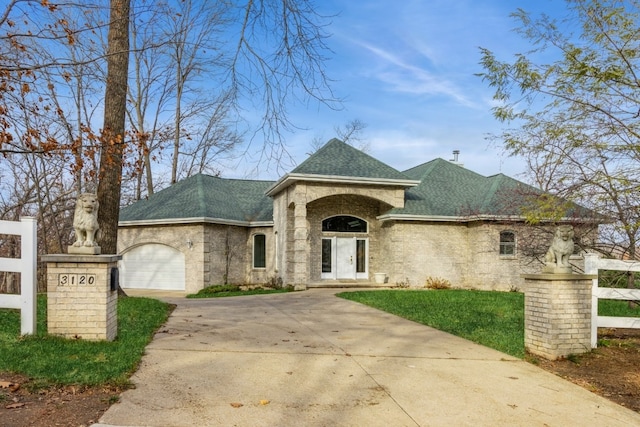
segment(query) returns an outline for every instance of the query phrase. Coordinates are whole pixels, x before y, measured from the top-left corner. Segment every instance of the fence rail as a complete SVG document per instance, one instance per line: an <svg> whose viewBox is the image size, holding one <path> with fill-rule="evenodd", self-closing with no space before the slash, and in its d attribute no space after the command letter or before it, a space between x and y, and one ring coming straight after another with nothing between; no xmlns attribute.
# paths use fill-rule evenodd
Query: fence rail
<svg viewBox="0 0 640 427"><path fill-rule="evenodd" d="M597 348L597 327L640 329L640 318L630 317L620 317L598 316L598 299L608 299L634 301L640 301L640 289L602 288L598 286L598 279L593 279L592 296L591 344L592 348ZM599 270L609 270L631 272L640 272L640 262L609 259L600 259L598 255L594 254L585 254L585 274L590 274L597 275Z"/></svg>
<svg viewBox="0 0 640 427"><path fill-rule="evenodd" d="M20 273L21 281L21 293L13 295L0 294L0 308L20 309L21 313L21 334L33 334L36 330L36 304L37 284L36 280L37 262L37 226L36 219L32 217L21 217L20 222L10 221L0 221L0 234L21 236L21 258L0 258L0 271Z"/></svg>

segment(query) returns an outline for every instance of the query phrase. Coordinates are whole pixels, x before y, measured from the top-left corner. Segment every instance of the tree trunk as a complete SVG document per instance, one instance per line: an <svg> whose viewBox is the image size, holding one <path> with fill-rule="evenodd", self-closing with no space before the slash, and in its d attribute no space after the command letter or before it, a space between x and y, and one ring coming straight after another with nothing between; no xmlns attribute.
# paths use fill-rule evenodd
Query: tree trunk
<svg viewBox="0 0 640 427"><path fill-rule="evenodd" d="M177 181L178 169L181 128L181 114L182 81L178 80L176 92L176 103L174 121L175 131L173 145L173 155L172 164L171 183L173 186ZM181 80L181 70L178 64L177 78Z"/></svg>
<svg viewBox="0 0 640 427"><path fill-rule="evenodd" d="M121 188L121 182L125 136L125 120L128 74L129 38L129 22L130 0L110 0L110 20L108 36L107 69L107 77L104 110L104 120L101 143L101 152L98 189L97 194L99 205L98 220L102 235L100 242L102 249L102 253L111 254L117 253L117 235Z"/></svg>

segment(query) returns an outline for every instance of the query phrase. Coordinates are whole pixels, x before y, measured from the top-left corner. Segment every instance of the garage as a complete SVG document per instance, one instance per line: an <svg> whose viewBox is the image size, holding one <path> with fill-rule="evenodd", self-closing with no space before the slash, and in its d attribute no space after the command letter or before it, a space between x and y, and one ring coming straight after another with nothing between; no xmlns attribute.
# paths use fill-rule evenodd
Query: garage
<svg viewBox="0 0 640 427"><path fill-rule="evenodd" d="M185 290L185 259L184 254L177 250L168 246L160 244L144 244L133 248L123 254L123 259L119 262L120 278L120 284L123 289L184 290Z"/></svg>

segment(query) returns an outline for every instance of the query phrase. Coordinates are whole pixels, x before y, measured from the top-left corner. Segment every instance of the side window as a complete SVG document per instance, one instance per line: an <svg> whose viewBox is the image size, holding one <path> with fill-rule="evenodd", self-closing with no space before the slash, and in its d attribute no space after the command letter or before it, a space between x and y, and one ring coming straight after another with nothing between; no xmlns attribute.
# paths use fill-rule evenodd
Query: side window
<svg viewBox="0 0 640 427"><path fill-rule="evenodd" d="M515 249L516 249L515 240L515 233L510 231L504 231L500 233L499 255L504 256L513 256L516 254Z"/></svg>
<svg viewBox="0 0 640 427"><path fill-rule="evenodd" d="M266 268L266 236L263 234L256 234L253 238L253 268Z"/></svg>

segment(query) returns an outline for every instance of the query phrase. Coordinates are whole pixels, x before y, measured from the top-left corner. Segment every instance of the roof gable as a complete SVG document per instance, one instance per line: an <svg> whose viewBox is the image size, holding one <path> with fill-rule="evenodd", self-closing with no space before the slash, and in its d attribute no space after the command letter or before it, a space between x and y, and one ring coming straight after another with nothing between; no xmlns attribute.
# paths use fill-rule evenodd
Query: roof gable
<svg viewBox="0 0 640 427"><path fill-rule="evenodd" d="M301 181L369 185L393 186L406 188L417 185L417 181L411 180L405 175L397 170L340 140L334 138L327 143L290 173L284 176L267 191L267 195L273 196L295 182Z"/></svg>
<svg viewBox="0 0 640 427"><path fill-rule="evenodd" d="M397 170L361 151L338 139L332 139L292 171L291 174L317 175L328 176L343 176L365 178L372 178L398 180L407 180L406 176Z"/></svg>

